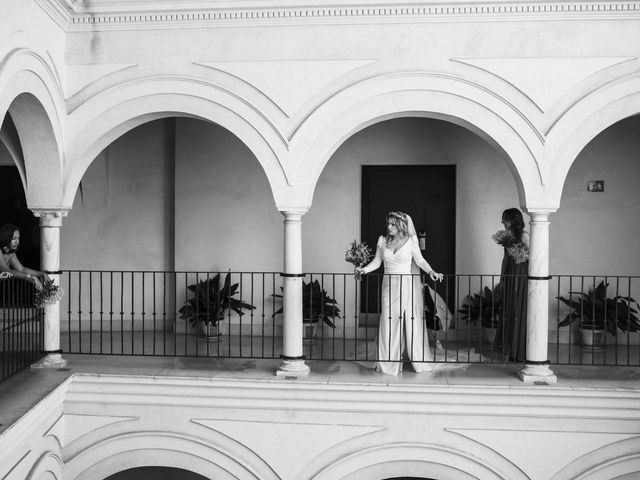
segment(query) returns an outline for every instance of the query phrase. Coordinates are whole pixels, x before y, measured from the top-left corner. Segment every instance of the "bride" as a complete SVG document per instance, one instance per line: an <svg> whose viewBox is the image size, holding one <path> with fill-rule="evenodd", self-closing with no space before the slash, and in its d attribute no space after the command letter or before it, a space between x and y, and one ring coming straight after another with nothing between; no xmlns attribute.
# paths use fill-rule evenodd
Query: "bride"
<svg viewBox="0 0 640 480"><path fill-rule="evenodd" d="M402 353L405 345L415 371L419 373L431 370L431 366L423 362L431 361L427 332L423 318L423 304L422 287L418 267L426 272L433 281L442 281L444 275L434 271L421 254L414 225L410 216L401 212L389 212L386 217L387 231L386 237L380 236L378 240L375 257L368 265L354 269L357 276L374 271L384 262L385 273L382 286L381 298L382 308L379 325L378 340L378 360L375 369L389 375L397 375L401 368ZM404 329L404 343L401 335Z"/></svg>

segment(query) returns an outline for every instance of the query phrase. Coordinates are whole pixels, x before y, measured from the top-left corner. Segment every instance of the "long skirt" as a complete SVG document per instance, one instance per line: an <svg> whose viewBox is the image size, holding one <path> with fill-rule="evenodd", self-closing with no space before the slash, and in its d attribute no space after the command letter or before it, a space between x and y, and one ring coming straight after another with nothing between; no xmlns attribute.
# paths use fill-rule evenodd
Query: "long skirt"
<svg viewBox="0 0 640 480"><path fill-rule="evenodd" d="M501 275L501 282L503 290L503 309L502 321L496 334L496 342L502 343L504 356L510 361L526 361L526 328L527 324L528 262L517 264L512 258L505 254L502 264Z"/></svg>
<svg viewBox="0 0 640 480"><path fill-rule="evenodd" d="M401 371L402 363L402 355L406 351L415 371L420 372L431 371L431 366L427 362L432 361L429 347L427 331L424 320L424 308L422 286L418 278L408 274L392 274L384 276L381 297L381 313L378 337L378 361L375 369L389 375L396 375Z"/></svg>

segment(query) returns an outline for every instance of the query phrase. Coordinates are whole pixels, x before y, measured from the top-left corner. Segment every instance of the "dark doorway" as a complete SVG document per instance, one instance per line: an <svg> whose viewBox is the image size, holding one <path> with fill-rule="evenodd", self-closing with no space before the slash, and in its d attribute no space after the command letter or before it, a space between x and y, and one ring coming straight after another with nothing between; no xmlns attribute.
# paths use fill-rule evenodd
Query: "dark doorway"
<svg viewBox="0 0 640 480"><path fill-rule="evenodd" d="M409 166L363 166L362 181L361 239L374 249L379 235L384 235L386 230L385 217L390 210L407 212L413 219L416 230L426 232L426 250L422 253L434 270L447 274L455 273L456 177L456 165L411 165ZM363 285L361 300L361 308L364 313L379 313L379 284L372 275ZM448 281L449 291L453 292L455 280L451 277ZM449 298L449 308L453 308L453 298ZM383 273L381 268L377 273Z"/></svg>
<svg viewBox="0 0 640 480"><path fill-rule="evenodd" d="M384 480L434 480L434 479L423 477L395 477L386 479Z"/></svg>
<svg viewBox="0 0 640 480"><path fill-rule="evenodd" d="M13 224L19 227L21 236L18 257L23 265L36 270L40 270L40 234L38 224L38 220L27 207L26 199L21 180L17 167L3 164L0 168L0 225Z"/></svg>
<svg viewBox="0 0 640 480"><path fill-rule="evenodd" d="M423 477L395 477L386 479L384 480L434 480L434 479Z"/></svg>
<svg viewBox="0 0 640 480"><path fill-rule="evenodd" d="M207 478L193 472L182 469L170 467L138 467L119 472L108 477L104 480L208 480Z"/></svg>

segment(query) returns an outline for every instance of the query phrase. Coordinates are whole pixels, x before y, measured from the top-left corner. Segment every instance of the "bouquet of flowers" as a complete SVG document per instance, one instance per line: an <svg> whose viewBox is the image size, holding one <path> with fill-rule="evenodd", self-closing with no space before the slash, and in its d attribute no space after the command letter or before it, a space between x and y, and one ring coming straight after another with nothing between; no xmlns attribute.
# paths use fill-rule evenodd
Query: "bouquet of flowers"
<svg viewBox="0 0 640 480"><path fill-rule="evenodd" d="M64 292L59 286L55 284L53 280L51 279L43 281L43 289L36 291L35 295L34 306L38 308L42 308L48 305L51 305L59 301L63 298Z"/></svg>
<svg viewBox="0 0 640 480"><path fill-rule="evenodd" d="M362 267L368 263L372 256L371 249L363 242L358 242L354 239L350 246L345 253L345 260L350 263L359 268Z"/></svg>
<svg viewBox="0 0 640 480"><path fill-rule="evenodd" d="M514 236L507 230L500 230L493 234L491 238L498 244L502 246L507 247L511 246L515 241Z"/></svg>
<svg viewBox="0 0 640 480"><path fill-rule="evenodd" d="M506 253L514 260L516 264L520 264L528 261L529 257L529 250L527 246L522 242L516 242L511 246L506 248Z"/></svg>
<svg viewBox="0 0 640 480"><path fill-rule="evenodd" d="M506 230L500 230L492 235L492 239L498 244L505 247L507 256L509 256L518 264L526 262L529 258L529 249L522 241L516 242L516 241L512 233Z"/></svg>

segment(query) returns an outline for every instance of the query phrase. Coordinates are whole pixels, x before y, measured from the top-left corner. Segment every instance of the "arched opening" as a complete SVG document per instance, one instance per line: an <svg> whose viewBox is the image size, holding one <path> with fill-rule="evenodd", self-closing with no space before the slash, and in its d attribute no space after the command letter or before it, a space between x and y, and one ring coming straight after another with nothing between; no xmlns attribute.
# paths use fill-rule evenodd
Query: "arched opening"
<svg viewBox="0 0 640 480"><path fill-rule="evenodd" d="M503 208L519 206L517 185L505 159L504 154L467 129L442 120L416 117L404 117L377 123L358 132L345 141L333 155L323 170L315 190L313 207L305 217L304 232L304 250L319 253L305 258L305 271L341 271L346 267L343 256L346 241L360 237L361 231L360 221L362 196L361 183L362 166L390 165L400 168L407 165L453 165L456 171L455 212L455 236L442 239L447 244L455 247L455 263L448 273L463 272L498 272L502 253L489 238L499 227ZM315 233L329 227L343 233L339 237L326 238ZM428 237L442 236L437 224L425 225ZM388 198L389 210L394 209L394 191L387 191L378 194ZM384 218L380 218L379 226L380 234L384 229ZM434 258L434 265L440 267L438 259ZM466 248L473 241L473 248Z"/></svg>
<svg viewBox="0 0 640 480"><path fill-rule="evenodd" d="M637 185L640 180L640 141L640 114L619 121L602 131L587 144L572 163L563 187L560 210L552 216L552 227L550 237L550 267L556 279L551 286L551 296L560 296L563 301L581 302L582 307L571 310L565 303L558 303L550 320L551 338L557 338L559 343L571 344L566 353L559 352L560 361L567 360L570 355L577 361L590 364L626 364L630 358L637 358L639 322L636 314L637 308L635 301L640 293L639 266L636 240L640 234L640 190ZM567 317L572 312L579 314Z"/></svg>
<svg viewBox="0 0 640 480"><path fill-rule="evenodd" d="M114 141L97 156L84 174L62 234L62 266L69 269L219 271L278 270L281 264L281 217L274 207L267 178L252 152L232 133L216 124L196 119L171 117L149 122L132 129ZM248 252L244 240L251 241L258 236L260 240Z"/></svg>
<svg viewBox="0 0 640 480"><path fill-rule="evenodd" d="M271 300L276 276L267 277L264 288L261 275L250 291L245 286L252 275L243 272L278 271L282 265L281 216L275 207L267 176L251 150L233 133L217 124L195 118L166 117L142 124L124 133L101 151L84 173L62 232L61 265L68 273L62 282L72 314L62 320L63 348L71 352L100 351L105 348L122 353L206 354L213 349L196 335L202 324L198 318L219 307L215 295L209 295L192 315L185 310L196 291L211 285L220 274L219 288L230 270L230 284L243 284L233 298L247 302L249 297ZM222 310L223 319L216 318L228 333L239 328L240 318L236 311ZM86 330L115 333L115 340L85 335ZM128 315L108 314L104 312L124 311L121 305L127 305ZM181 340L166 339L169 331ZM90 312L103 312L92 317Z"/></svg>
<svg viewBox="0 0 640 480"><path fill-rule="evenodd" d="M638 273L637 252L633 240L640 234L640 212L637 207L640 203L640 190L637 185L640 178L640 141L637 136L640 131L640 114L617 122L603 131L587 144L574 161L564 184L560 208L552 218L550 262L554 273L565 274L570 272L585 275L632 275Z"/></svg>
<svg viewBox="0 0 640 480"><path fill-rule="evenodd" d="M472 340L476 353L467 354L469 359L491 360L494 355L476 341L482 333L479 325L463 322L454 326L456 312L462 308L467 295L495 288L499 282L503 249L490 238L501 227L502 210L520 205L519 189L505 153L468 128L440 119L408 116L378 122L355 133L339 147L327 163L316 184L313 207L305 217L303 235L303 251L316 253L304 257L306 272L348 272L352 267L344 261L344 251L353 239L365 240L374 252L378 236L385 234L385 216L388 211L401 210L412 216L417 231L426 233L424 256L434 270L447 274L447 279L436 287L439 298L425 294L425 303L431 312L446 305L449 312L427 325L430 330L449 330L438 334L440 342ZM348 323L346 334L357 338L375 338L381 311L382 276L369 275L361 283L357 293L351 277L346 276L345 285L328 283L329 294L345 309L347 319L358 318L358 324ZM368 170L380 169L376 184L368 185L365 181ZM358 347L355 357L371 359L375 353ZM331 338L334 332L325 327L324 338ZM331 236L317 234L326 231L337 232ZM487 335L496 330L490 325ZM457 346L449 344L452 353Z"/></svg>
<svg viewBox="0 0 640 480"><path fill-rule="evenodd" d="M105 478L105 480L207 480L207 478L199 474L178 468L168 467L155 467L147 466L143 467L131 468L111 475Z"/></svg>

